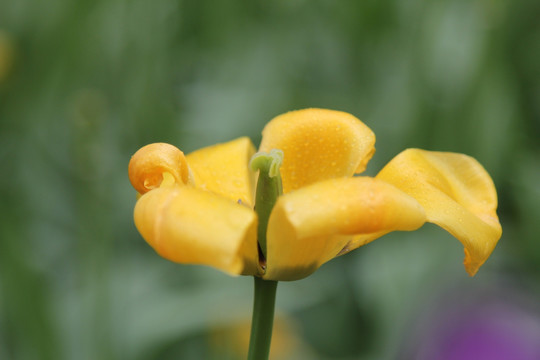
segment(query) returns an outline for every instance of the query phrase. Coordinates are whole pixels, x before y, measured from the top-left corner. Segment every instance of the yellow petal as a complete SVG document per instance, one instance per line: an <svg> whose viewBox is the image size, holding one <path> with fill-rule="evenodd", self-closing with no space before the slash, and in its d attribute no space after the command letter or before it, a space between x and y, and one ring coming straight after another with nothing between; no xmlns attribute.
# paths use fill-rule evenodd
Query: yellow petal
<svg viewBox="0 0 540 360"><path fill-rule="evenodd" d="M487 172L475 159L462 154L426 151L417 149L407 149L389 162L377 176L376 178L389 182L415 198L425 209L428 221L439 225L461 241L465 248L465 267L468 273L473 276L490 255L501 236L502 230L496 213L497 203L497 194L492 180Z"/></svg>
<svg viewBox="0 0 540 360"><path fill-rule="evenodd" d="M267 152L273 149L281 149L284 153L284 158L281 170L283 189L285 193L319 181L333 178L348 177L363 171L374 153L375 136L369 128L354 116L344 112L320 109L307 109L285 113L275 118L264 127L260 151Z"/></svg>
<svg viewBox="0 0 540 360"><path fill-rule="evenodd" d="M198 188L216 193L235 201L240 201L249 206L253 206L253 192L254 174L250 172L248 166L251 156L255 153L255 149L248 137L243 137L238 139L225 143L203 148L187 155L187 161L193 173L196 186Z"/></svg>
<svg viewBox="0 0 540 360"><path fill-rule="evenodd" d="M302 278L310 274L327 261L338 255L342 250L351 248L349 244L352 235L361 234L368 234L398 230L413 230L423 225L425 221L424 210L416 200L389 184L372 178L358 177L350 178L333 179L317 183L282 196L278 200L271 214L268 227L266 279L279 280L293 280Z"/></svg>
<svg viewBox="0 0 540 360"><path fill-rule="evenodd" d="M153 143L145 146L138 150L132 157L129 164L128 172L130 181L139 194L143 194L160 186L163 180L164 173L169 173L174 178L174 182L178 184L187 184L189 181L189 170L183 152L172 145L164 143Z"/></svg>
<svg viewBox="0 0 540 360"><path fill-rule="evenodd" d="M149 192L142 196L137 202L134 213L135 224L142 236L162 257L175 262L190 264L202 264L211 266L233 275L242 274L257 274L258 252L256 236L257 222L256 214L249 208L212 193L197 189L190 186L180 186L176 185L171 187L162 187Z"/></svg>

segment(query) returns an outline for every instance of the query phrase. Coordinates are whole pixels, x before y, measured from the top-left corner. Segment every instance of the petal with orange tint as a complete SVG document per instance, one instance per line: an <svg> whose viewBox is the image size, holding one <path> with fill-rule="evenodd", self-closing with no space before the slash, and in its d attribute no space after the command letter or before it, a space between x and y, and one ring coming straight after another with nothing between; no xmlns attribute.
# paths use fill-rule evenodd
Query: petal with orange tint
<svg viewBox="0 0 540 360"><path fill-rule="evenodd" d="M192 187L175 185L171 187L164 187L150 191L141 197L135 206L134 217L136 226L143 237L162 257L175 262L190 264L202 264L214 267L232 275L245 274L253 275L257 273L258 255L256 235L257 223L256 214L250 209L218 195Z"/></svg>
<svg viewBox="0 0 540 360"><path fill-rule="evenodd" d="M285 153L281 171L284 193L327 179L352 176L363 171L374 153L375 136L369 128L354 116L344 112L321 109L306 109L286 113L275 118L266 125L263 131L263 136L259 151L268 152L273 149L280 149Z"/></svg>
<svg viewBox="0 0 540 360"><path fill-rule="evenodd" d="M267 266L264 278L274 280L296 280L309 275L324 263L338 255L345 248L350 248L350 241L353 235L378 233L399 230L415 230L424 224L425 220L424 210L417 201L390 184L372 178L358 177L333 179L317 183L282 196L278 200L269 219L267 249Z"/></svg>
<svg viewBox="0 0 540 360"><path fill-rule="evenodd" d="M154 143L145 146L138 150L132 157L129 164L128 172L130 181L139 194L143 194L152 189L158 188L163 180L163 174L168 173L172 175L177 184L187 184L189 181L189 171L184 153L174 146L166 143Z"/></svg>
<svg viewBox="0 0 540 360"><path fill-rule="evenodd" d="M240 201L249 206L253 206L253 192L254 174L249 171L249 161L251 157L255 152L255 149L248 137L243 137L232 141L203 148L187 155L187 161L193 174L196 187L205 190L210 191L236 201Z"/></svg>
<svg viewBox="0 0 540 360"><path fill-rule="evenodd" d="M462 154L443 152L435 152L416 149L408 149L399 154L383 168L376 178L389 182L415 198L425 209L428 221L439 225L458 239L465 246L465 259L464 264L468 273L473 276L490 255L502 234L502 230L496 213L497 203L497 194L492 180L487 172L475 159Z"/></svg>

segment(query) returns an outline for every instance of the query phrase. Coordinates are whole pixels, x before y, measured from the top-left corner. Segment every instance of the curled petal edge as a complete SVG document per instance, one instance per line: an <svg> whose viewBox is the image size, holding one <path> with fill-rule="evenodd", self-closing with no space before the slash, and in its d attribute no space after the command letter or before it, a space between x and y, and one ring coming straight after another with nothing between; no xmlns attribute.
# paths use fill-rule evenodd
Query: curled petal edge
<svg viewBox="0 0 540 360"><path fill-rule="evenodd" d="M128 173L131 184L137 191L141 195L149 191L160 187L164 179L163 174L170 174L176 183L180 185L192 183L192 178L184 153L174 146L166 143L154 143L145 146L138 150L132 157L129 162Z"/></svg>

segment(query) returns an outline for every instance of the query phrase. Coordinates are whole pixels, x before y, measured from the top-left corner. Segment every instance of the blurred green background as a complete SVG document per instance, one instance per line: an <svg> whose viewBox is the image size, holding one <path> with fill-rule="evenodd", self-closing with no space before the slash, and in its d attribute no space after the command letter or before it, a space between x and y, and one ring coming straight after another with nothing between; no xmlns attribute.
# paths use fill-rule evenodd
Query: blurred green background
<svg viewBox="0 0 540 360"><path fill-rule="evenodd" d="M136 232L131 217L136 195L127 178L128 159L139 147L152 142L171 142L186 152L246 135L258 144L262 128L269 119L286 111L308 107L322 107L350 112L364 121L377 134L377 151L366 172L372 175L401 150L411 147L467 153L477 158L491 174L499 192L499 212L504 234L493 254L475 278L469 278L462 267L463 249L460 243L438 227L428 225L413 233L391 234L327 264L306 280L279 284L273 359L428 359L445 336L455 343L474 326L466 322L492 303L495 316L515 333L523 329L534 341L540 339L540 251L540 1L456 0L276 1L0 0L0 359L243 359L245 330L251 316L252 278L232 278L210 268L172 264L158 257Z"/></svg>

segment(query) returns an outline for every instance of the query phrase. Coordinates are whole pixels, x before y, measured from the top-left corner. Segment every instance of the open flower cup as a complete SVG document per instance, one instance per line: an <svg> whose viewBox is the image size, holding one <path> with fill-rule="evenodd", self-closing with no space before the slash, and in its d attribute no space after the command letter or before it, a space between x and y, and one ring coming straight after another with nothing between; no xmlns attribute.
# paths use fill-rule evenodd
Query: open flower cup
<svg viewBox="0 0 540 360"><path fill-rule="evenodd" d="M204 148L187 155L172 145L161 143L147 145L136 152L129 164L129 180L140 195L134 210L135 224L142 236L162 257L178 263L209 265L232 275L252 275L261 281L297 280L308 276L326 262L372 241L392 231L410 231L418 229L426 222L435 223L456 237L465 247L465 269L472 277L491 254L502 232L496 212L497 194L491 177L476 160L463 154L408 149L397 155L374 177L354 176L363 172L374 153L375 135L367 126L354 116L343 112L320 109L307 109L279 115L265 126L258 154L248 137Z"/></svg>
<svg viewBox="0 0 540 360"><path fill-rule="evenodd" d="M254 207L256 173L250 170L249 162L256 150L247 137L201 149L186 156L174 146L162 143L148 145L142 148L132 157L129 167L129 178L140 196L135 208L135 223L143 238L164 258L180 263L209 265L231 274L253 275L272 280L297 280L309 275L327 261L361 246L392 231L410 231L421 227L426 221L437 224L455 236L465 247L465 269L473 276L491 253L501 235L501 229L496 212L497 196L492 180L482 166L471 157L461 154L408 149L396 156L374 178L352 176L363 172L374 151L375 136L367 126L350 114L323 109L307 109L287 113L272 119L264 129L259 152L268 152L276 148L284 153L280 170L283 190L271 212L268 222L265 256L258 250L257 231L258 218Z"/></svg>

